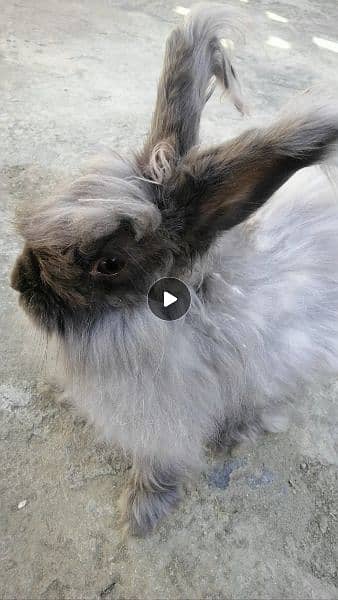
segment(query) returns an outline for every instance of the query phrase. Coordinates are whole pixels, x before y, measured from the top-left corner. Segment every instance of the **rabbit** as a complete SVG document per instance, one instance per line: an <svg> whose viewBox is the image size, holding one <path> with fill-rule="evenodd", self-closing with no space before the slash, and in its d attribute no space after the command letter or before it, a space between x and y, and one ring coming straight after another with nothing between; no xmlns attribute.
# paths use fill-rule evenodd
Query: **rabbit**
<svg viewBox="0 0 338 600"><path fill-rule="evenodd" d="M168 38L154 114L144 146L125 160L113 153L100 159L90 171L53 199L27 208L18 218L18 228L26 243L12 271L11 285L19 294L19 302L35 325L60 345L64 376L74 404L110 443L119 446L132 460L130 476L120 502L122 525L129 535L146 535L181 501L183 484L203 467L206 443L220 439L226 446L266 431L279 431L285 427L284 407L303 393L304 387L338 374L338 206L335 190L319 165L331 154L338 138L338 108L335 102L304 93L271 124L248 130L232 140L209 147L199 146L199 128L202 111L218 80L240 113L245 110L238 77L221 39L231 26L231 16L225 7L214 5L194 8L185 23L176 27ZM158 318L148 309L147 294L154 281L167 276L179 278L190 289L191 305L184 317L170 322Z"/></svg>

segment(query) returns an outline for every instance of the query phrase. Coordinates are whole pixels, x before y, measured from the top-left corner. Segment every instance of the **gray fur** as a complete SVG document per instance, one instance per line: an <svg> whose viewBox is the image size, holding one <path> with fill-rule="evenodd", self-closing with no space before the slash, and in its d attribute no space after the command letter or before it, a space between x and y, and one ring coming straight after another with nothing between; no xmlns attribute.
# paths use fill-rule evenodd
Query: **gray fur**
<svg viewBox="0 0 338 600"><path fill-rule="evenodd" d="M89 344L86 336L70 338L65 349L65 364L70 373L71 395L77 405L101 430L107 440L117 443L137 460L144 460L158 468L188 473L203 463L203 449L205 442L226 425L225 437L235 439L251 437L260 429L279 430L274 413L286 400L297 398L307 385L327 379L338 372L338 210L337 199L324 175L314 169L306 169L297 175L276 194L267 205L248 221L224 235L201 263L194 264L193 272L180 275L190 285L192 307L184 319L176 322L161 322L149 311L146 301L132 312L122 311L113 318L103 315ZM205 288L203 295L196 292L203 280ZM163 492L157 498L162 506ZM136 527L132 518L131 530ZM83 373L83 356L86 366Z"/></svg>
<svg viewBox="0 0 338 600"><path fill-rule="evenodd" d="M95 240L115 231L119 226L122 219L129 219L133 224L137 239L141 239L147 230L156 230L161 221L160 211L145 196L142 184L135 176L135 172L130 169L124 173L124 177L116 176L114 172L121 173L120 164L113 161L108 170L107 159L101 164L96 164L94 174L84 176L76 180L69 188L54 199L34 207L28 206L21 216L20 221L20 229L26 240L34 247L43 247L54 248L71 245L75 237L79 241Z"/></svg>
<svg viewBox="0 0 338 600"><path fill-rule="evenodd" d="M177 472L170 470L164 471L152 464L142 463L134 462L127 487L120 499L120 507L122 518L121 522L125 532L133 535L142 536L146 534L156 526L157 522L167 515L179 502L181 497L180 484Z"/></svg>
<svg viewBox="0 0 338 600"><path fill-rule="evenodd" d="M23 219L21 229L28 244L13 273L13 286L28 298L25 309L31 314L39 299L39 325L44 326L44 316L56 311L59 319L49 320L61 353L65 386L78 409L92 421L108 441L118 445L132 457L134 466L122 502L125 526L131 533L144 534L178 503L181 480L203 465L203 448L210 439L221 438L227 443L253 437L263 430L277 431L285 427L284 405L300 396L306 387L338 373L338 199L326 176L316 167L305 168L284 183L296 170L324 158L338 136L338 111L332 102L294 112L294 108L273 126L213 149L188 151L196 139L200 114L214 64L212 56L220 16L219 7L208 13L204 8L194 14L186 29L179 28L171 39L190 43L190 59L186 66L195 83L186 96L175 92L174 97L183 99L183 104L175 103L173 114L164 103L161 90L157 111L163 111L163 123L172 126L176 140L168 140L168 131L159 126L161 113L156 116L143 156L148 158L144 170L139 158L131 164L108 158L91 175L76 182L68 193ZM132 221L136 242L127 238L136 256L145 257L139 272L148 284L162 276L179 276L189 287L192 299L188 313L177 322L161 321L149 311L145 289L132 279L127 301L114 283L95 297L96 279L78 263L72 264L74 248L86 253L85 241L115 234L123 220ZM200 215L208 215L207 226L214 232L203 250L189 240L189 225L200 221ZM196 116L196 127L191 133L179 127L176 115L191 108ZM176 63L170 49L166 77L169 82ZM220 219L231 207L232 229ZM75 272L78 280L76 296L71 295L71 278ZM151 154L154 184L147 181ZM277 188L270 200L257 210ZM177 194L184 181L183 195Z"/></svg>

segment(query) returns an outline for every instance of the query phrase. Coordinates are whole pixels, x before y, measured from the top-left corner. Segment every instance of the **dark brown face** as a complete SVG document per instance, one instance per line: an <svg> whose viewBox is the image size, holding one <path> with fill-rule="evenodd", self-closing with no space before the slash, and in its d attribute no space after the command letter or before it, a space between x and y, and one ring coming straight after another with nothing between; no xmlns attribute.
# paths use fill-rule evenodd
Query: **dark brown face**
<svg viewBox="0 0 338 600"><path fill-rule="evenodd" d="M55 293L51 287L44 282L41 276L40 258L38 254L25 245L23 252L18 258L13 269L11 277L11 287L20 294L19 301L20 304L37 325L42 327L49 332L56 330L63 332L63 323L66 305L62 299Z"/></svg>
<svg viewBox="0 0 338 600"><path fill-rule="evenodd" d="M64 334L67 327L71 327L92 321L100 312L133 305L145 297L155 277L155 272L164 271L173 249L173 245L161 243L158 235L150 235L137 242L129 225L123 225L112 235L88 244L82 244L66 249L53 249L53 251L43 248L32 249L27 243L17 260L12 273L11 285L20 295L20 304L37 325L51 332L56 331L60 334Z"/></svg>

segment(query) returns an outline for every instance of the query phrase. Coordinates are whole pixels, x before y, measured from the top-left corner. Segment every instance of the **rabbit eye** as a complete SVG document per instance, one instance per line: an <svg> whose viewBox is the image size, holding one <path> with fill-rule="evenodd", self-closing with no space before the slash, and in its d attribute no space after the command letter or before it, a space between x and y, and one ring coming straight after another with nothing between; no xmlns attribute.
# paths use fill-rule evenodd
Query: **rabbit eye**
<svg viewBox="0 0 338 600"><path fill-rule="evenodd" d="M93 271L104 275L108 275L112 276L117 275L121 272L125 265L125 263L122 259L118 258L104 258L99 260L96 264Z"/></svg>

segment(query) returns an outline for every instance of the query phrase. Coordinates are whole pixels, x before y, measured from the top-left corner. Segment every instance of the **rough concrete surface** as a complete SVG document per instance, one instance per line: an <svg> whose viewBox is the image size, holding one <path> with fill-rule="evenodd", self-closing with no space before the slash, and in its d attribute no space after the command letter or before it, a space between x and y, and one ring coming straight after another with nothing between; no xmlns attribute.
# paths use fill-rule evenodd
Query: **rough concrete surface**
<svg viewBox="0 0 338 600"><path fill-rule="evenodd" d="M11 223L16 205L48 195L104 143L121 152L142 142L150 117L165 39L173 24L183 18L176 10L177 0L0 0L0 45L1 242L1 449L1 593L3 598L200 599L337 599L335 539L337 531L335 423L337 419L338 384L328 382L326 389L304 394L288 433L263 437L256 445L236 448L231 455L210 456L208 472L191 485L181 506L149 539L122 540L117 525L117 498L128 471L128 462L117 451L100 443L95 433L42 383L44 379L43 341L30 331L25 334L15 295L8 287L8 276L20 244ZM338 0L231 1L226 4L239 8L248 21L247 45L239 49L235 59L252 113L262 120L271 115L297 91L321 82L330 89L338 74ZM201 132L205 141L217 141L248 126L227 103L216 97L207 106Z"/></svg>

